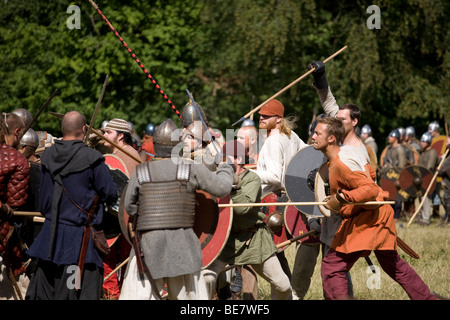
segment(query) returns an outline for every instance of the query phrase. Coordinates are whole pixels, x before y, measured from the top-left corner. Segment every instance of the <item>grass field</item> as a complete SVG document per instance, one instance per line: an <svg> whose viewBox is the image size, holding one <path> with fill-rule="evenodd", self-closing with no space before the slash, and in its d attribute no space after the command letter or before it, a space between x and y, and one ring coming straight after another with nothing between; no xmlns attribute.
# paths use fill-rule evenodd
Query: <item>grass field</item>
<svg viewBox="0 0 450 320"><path fill-rule="evenodd" d="M450 226L441 227L439 218L433 218L430 226L424 226L413 223L408 227L408 220L402 218L396 223L398 236L404 240L421 258L415 259L406 254L403 250L399 249L400 257L409 263L429 287L431 291L450 298ZM359 259L350 271L352 280L355 299L366 300L410 300L402 288L385 273L379 265L375 256L372 252L369 257L380 273L380 278L374 278L364 258ZM304 299L309 300L323 300L322 284L320 272L321 258L321 253L317 261L309 290ZM259 300L270 300L270 285L263 279L259 277ZM297 246L293 244L284 251L292 269Z"/></svg>

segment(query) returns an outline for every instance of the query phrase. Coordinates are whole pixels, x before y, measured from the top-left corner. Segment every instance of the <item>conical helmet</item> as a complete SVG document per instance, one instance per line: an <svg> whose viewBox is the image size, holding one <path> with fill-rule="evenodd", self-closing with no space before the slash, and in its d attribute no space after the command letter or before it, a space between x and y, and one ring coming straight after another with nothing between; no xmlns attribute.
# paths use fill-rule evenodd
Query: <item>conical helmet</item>
<svg viewBox="0 0 450 320"><path fill-rule="evenodd" d="M157 126L153 135L153 142L155 150L155 157L162 157L166 158L171 156L171 153L174 146L176 146L179 141L179 133L173 134L178 128L172 119L169 118L166 120L158 126Z"/></svg>
<svg viewBox="0 0 450 320"><path fill-rule="evenodd" d="M197 120L201 120L201 119L196 109L192 103L192 101L189 101L184 107L182 111L181 117L181 121L182 127L186 128L187 127L195 121ZM208 122L205 114L201 106L197 103L196 104L198 109L205 123L208 125Z"/></svg>
<svg viewBox="0 0 450 320"><path fill-rule="evenodd" d="M27 130L27 131L22 137L20 141L20 145L25 146L29 146L37 148L39 145L39 139L38 134L31 128Z"/></svg>
<svg viewBox="0 0 450 320"><path fill-rule="evenodd" d="M19 108L12 111L12 112L20 117L24 123L25 127L26 127L31 123L32 119L33 118L31 113L27 110L23 108Z"/></svg>

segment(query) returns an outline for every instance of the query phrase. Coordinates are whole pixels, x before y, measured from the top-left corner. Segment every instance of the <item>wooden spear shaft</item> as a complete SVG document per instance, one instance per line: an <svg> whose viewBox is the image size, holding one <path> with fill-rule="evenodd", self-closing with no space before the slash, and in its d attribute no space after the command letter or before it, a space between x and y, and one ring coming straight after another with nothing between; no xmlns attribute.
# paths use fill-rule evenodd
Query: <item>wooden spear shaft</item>
<svg viewBox="0 0 450 320"><path fill-rule="evenodd" d="M312 67L309 71L305 73L301 76L288 85L265 101L258 106L253 109L232 125L233 126L247 118L260 109L266 104L280 95L306 77L315 71L315 67ZM325 63L326 63L342 52L347 49L347 46L345 46L323 61Z"/></svg>
<svg viewBox="0 0 450 320"><path fill-rule="evenodd" d="M298 236L292 238L276 245L276 246L278 249L290 244L297 241L309 236L316 234L316 232L315 230L311 230L307 232Z"/></svg>
<svg viewBox="0 0 450 320"><path fill-rule="evenodd" d="M26 133L32 126L36 120L42 112L49 104L55 95L57 94L58 90L59 89L55 89L51 95L44 104L39 110L38 112L32 119L28 126L24 129L24 133Z"/></svg>
<svg viewBox="0 0 450 320"><path fill-rule="evenodd" d="M130 157L134 160L138 162L138 163L142 163L142 160L133 155L117 144L111 140L106 137L98 131L92 128L91 127L91 132L95 134L102 139L106 141L120 150Z"/></svg>
<svg viewBox="0 0 450 320"><path fill-rule="evenodd" d="M98 111L104 95L106 87L108 83L109 75L106 75L100 95L95 108L93 114L91 118L91 121L88 128L85 133L84 142L87 143L91 130L94 126L95 121L97 114Z"/></svg>
<svg viewBox="0 0 450 320"><path fill-rule="evenodd" d="M422 197L422 199L418 207L411 218L410 219L408 223L408 227L410 225L421 209L431 188L435 181L437 177L438 173L441 168L450 149L447 149L441 159L442 159L431 181L430 182L428 187L425 193Z"/></svg>
<svg viewBox="0 0 450 320"><path fill-rule="evenodd" d="M238 203L222 204L218 204L218 208L225 207L245 207L266 206L297 206L320 205L326 205L327 202L282 202L276 203ZM347 204L351 205L378 205L391 204L389 205L395 204L395 201L366 201L368 202L350 203Z"/></svg>

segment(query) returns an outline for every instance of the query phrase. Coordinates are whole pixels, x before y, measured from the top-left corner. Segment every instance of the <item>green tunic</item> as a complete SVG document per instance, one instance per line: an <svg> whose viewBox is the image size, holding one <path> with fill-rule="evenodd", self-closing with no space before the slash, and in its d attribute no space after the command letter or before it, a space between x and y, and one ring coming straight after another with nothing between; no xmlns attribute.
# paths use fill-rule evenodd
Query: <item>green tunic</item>
<svg viewBox="0 0 450 320"><path fill-rule="evenodd" d="M230 234L227 242L222 252L219 257L219 259L231 265L259 264L263 262L277 251L270 232L267 228L264 222L266 217L264 213L260 212L260 207L233 207L233 220ZM251 171L247 170L239 175L241 179L242 183L240 188L231 190L230 197L233 203L257 203L261 202L261 181L258 175Z"/></svg>

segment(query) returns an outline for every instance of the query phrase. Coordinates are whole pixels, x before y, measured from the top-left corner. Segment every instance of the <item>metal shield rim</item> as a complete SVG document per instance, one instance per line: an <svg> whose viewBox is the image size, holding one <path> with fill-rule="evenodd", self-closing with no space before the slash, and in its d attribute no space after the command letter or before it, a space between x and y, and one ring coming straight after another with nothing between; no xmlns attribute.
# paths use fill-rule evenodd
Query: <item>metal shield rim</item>
<svg viewBox="0 0 450 320"><path fill-rule="evenodd" d="M327 196L324 189L325 187L325 183L318 171L316 174L315 183L315 199L318 203L319 202L323 201ZM331 215L331 211L324 206L322 205L318 205L319 211L326 217L330 217ZM323 191L323 194L320 192Z"/></svg>

